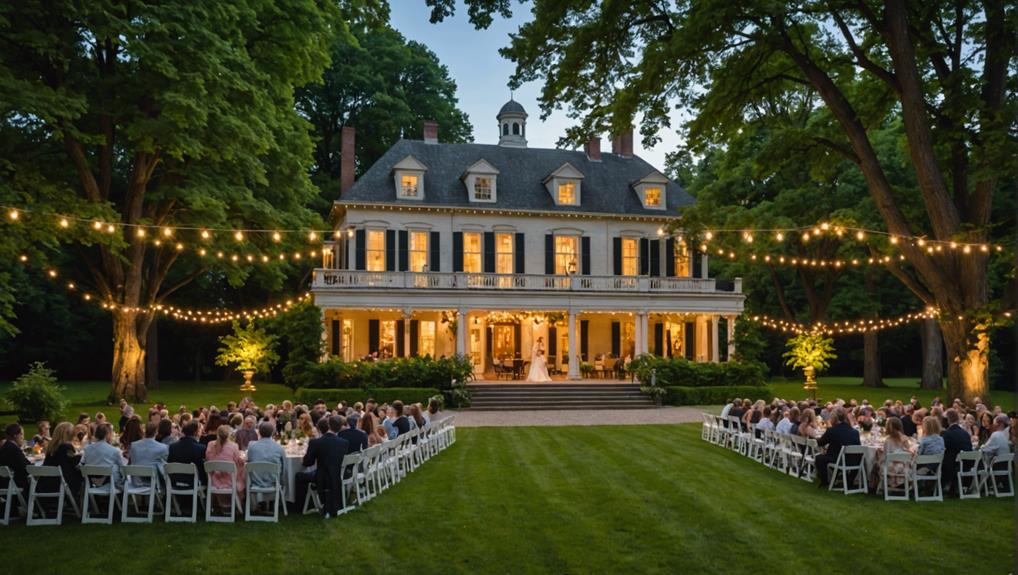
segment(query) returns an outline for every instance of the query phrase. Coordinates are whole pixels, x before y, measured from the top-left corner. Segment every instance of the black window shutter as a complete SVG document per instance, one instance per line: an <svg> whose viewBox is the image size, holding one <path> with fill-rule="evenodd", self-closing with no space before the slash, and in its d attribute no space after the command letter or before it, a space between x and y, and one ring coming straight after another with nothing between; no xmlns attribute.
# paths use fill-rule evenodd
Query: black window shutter
<svg viewBox="0 0 1018 575"><path fill-rule="evenodd" d="M621 356L621 327L620 322L613 321L611 324L611 353L616 358Z"/></svg>
<svg viewBox="0 0 1018 575"><path fill-rule="evenodd" d="M515 356L522 357L521 331L521 327L518 323L513 326L514 348L514 352Z"/></svg>
<svg viewBox="0 0 1018 575"><path fill-rule="evenodd" d="M613 240L613 275L622 275L622 237L615 237Z"/></svg>
<svg viewBox="0 0 1018 575"><path fill-rule="evenodd" d="M650 240L650 275L655 277L660 276L660 240Z"/></svg>
<svg viewBox="0 0 1018 575"><path fill-rule="evenodd" d="M408 230L398 230L398 251L399 271L408 271L409 250L408 243Z"/></svg>
<svg viewBox="0 0 1018 575"><path fill-rule="evenodd" d="M670 358L672 357L673 344L672 339L672 332L669 328L669 330L665 332L665 353L664 355Z"/></svg>
<svg viewBox="0 0 1018 575"><path fill-rule="evenodd" d="M591 261L590 236L581 236L581 275L590 275L591 271Z"/></svg>
<svg viewBox="0 0 1018 575"><path fill-rule="evenodd" d="M656 323L654 326L654 354L658 356L664 356L664 341L663 336L664 332L662 323Z"/></svg>
<svg viewBox="0 0 1018 575"><path fill-rule="evenodd" d="M386 263L386 271L396 271L396 230L386 230L385 241Z"/></svg>
<svg viewBox="0 0 1018 575"><path fill-rule="evenodd" d="M548 340L546 348L547 352L546 358L549 364L556 365L557 363L555 359L557 355L557 328L552 326L548 327Z"/></svg>
<svg viewBox="0 0 1018 575"><path fill-rule="evenodd" d="M463 233L458 231L453 232L453 272L463 272Z"/></svg>
<svg viewBox="0 0 1018 575"><path fill-rule="evenodd" d="M495 273L495 236L493 232L484 232L483 237L483 273Z"/></svg>
<svg viewBox="0 0 1018 575"><path fill-rule="evenodd" d="M640 253L639 254L639 261L640 275L649 275L649 241L645 238L641 238L639 242Z"/></svg>
<svg viewBox="0 0 1018 575"><path fill-rule="evenodd" d="M515 233L514 260L514 272L518 274L525 274L525 238L522 232Z"/></svg>
<svg viewBox="0 0 1018 575"><path fill-rule="evenodd" d="M588 344L589 320L580 320L580 352L581 358L585 361L589 361L588 351L589 347Z"/></svg>
<svg viewBox="0 0 1018 575"><path fill-rule="evenodd" d="M675 277L676 273L675 264L675 240L669 237L666 241L666 277Z"/></svg>
<svg viewBox="0 0 1018 575"><path fill-rule="evenodd" d="M695 322L687 322L685 325L685 336L684 340L685 348L685 355L687 360L695 360L695 350L696 328Z"/></svg>
<svg viewBox="0 0 1018 575"><path fill-rule="evenodd" d="M410 356L414 357L418 355L419 345L419 320L414 319L410 321Z"/></svg>
<svg viewBox="0 0 1018 575"><path fill-rule="evenodd" d="M490 361L494 360L493 355L493 327L490 325L488 325L486 330L485 345L485 352L487 360L485 361Z"/></svg>
<svg viewBox="0 0 1018 575"><path fill-rule="evenodd" d="M436 272L440 272L440 233L436 231L430 232L429 245L430 256L429 271Z"/></svg>
<svg viewBox="0 0 1018 575"><path fill-rule="evenodd" d="M547 275L551 275L555 273L554 237L551 233L545 236L545 272Z"/></svg>
<svg viewBox="0 0 1018 575"><path fill-rule="evenodd" d="M378 319L369 319L368 331L369 347L369 353L374 353L379 351L380 324Z"/></svg>
<svg viewBox="0 0 1018 575"><path fill-rule="evenodd" d="M405 353L404 342L405 344L405 321L401 319L396 321L396 327L395 346L396 350L395 357L404 357Z"/></svg>
<svg viewBox="0 0 1018 575"><path fill-rule="evenodd" d="M700 277L702 268L702 254L693 252L690 252L689 256L692 260L692 277Z"/></svg>
<svg viewBox="0 0 1018 575"><path fill-rule="evenodd" d="M340 320L331 320L331 355L336 356L340 355Z"/></svg>
<svg viewBox="0 0 1018 575"><path fill-rule="evenodd" d="M364 229L357 229L355 232L355 269L360 270L366 270L366 234Z"/></svg>

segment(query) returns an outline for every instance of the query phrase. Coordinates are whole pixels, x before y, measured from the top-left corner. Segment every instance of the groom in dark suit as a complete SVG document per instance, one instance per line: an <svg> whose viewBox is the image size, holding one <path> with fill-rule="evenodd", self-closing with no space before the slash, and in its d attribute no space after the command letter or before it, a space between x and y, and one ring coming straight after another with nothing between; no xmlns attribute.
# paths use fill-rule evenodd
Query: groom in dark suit
<svg viewBox="0 0 1018 575"><path fill-rule="evenodd" d="M336 514L340 508L340 498L342 486L342 462L349 449L349 443L336 434L342 427L342 422L339 416L322 417L318 422L317 426L322 435L318 438L312 439L308 444L308 449L302 461L304 468L316 466L315 472L301 472L297 474L296 505L303 505L308 485L313 477L318 493L325 496L324 510L327 519Z"/></svg>
<svg viewBox="0 0 1018 575"><path fill-rule="evenodd" d="M942 467L942 481L945 487L945 491L953 491L957 486L957 463L956 459L959 452L972 450L972 436L959 425L960 419L959 413L954 408L946 410L945 415L949 426L941 433L945 446Z"/></svg>

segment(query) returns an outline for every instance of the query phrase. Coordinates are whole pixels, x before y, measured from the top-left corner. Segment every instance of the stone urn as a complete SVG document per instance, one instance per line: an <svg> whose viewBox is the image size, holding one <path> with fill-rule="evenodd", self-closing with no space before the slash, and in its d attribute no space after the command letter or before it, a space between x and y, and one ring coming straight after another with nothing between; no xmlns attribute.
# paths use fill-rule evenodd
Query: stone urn
<svg viewBox="0 0 1018 575"><path fill-rule="evenodd" d="M816 389L815 368L811 366L806 366L804 370L805 379L804 390L809 393L811 399L816 399Z"/></svg>
<svg viewBox="0 0 1018 575"><path fill-rule="evenodd" d="M240 391L256 391L256 388L252 381L252 379L255 374L255 370L243 370L242 374L244 378L244 383L240 386Z"/></svg>

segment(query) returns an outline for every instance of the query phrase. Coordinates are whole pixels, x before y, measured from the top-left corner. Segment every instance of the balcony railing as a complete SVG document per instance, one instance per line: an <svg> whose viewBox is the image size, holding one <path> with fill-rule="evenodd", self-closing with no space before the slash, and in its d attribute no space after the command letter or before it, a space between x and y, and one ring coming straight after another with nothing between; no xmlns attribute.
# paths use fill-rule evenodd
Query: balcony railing
<svg viewBox="0 0 1018 575"><path fill-rule="evenodd" d="M476 273L454 272L383 272L325 269L315 269L312 288L321 289L357 289L361 288L384 289L486 290L497 291L565 291L596 292L671 293L707 293L720 291L741 293L741 278L737 278L729 289L720 289L715 279L680 277L553 275Z"/></svg>

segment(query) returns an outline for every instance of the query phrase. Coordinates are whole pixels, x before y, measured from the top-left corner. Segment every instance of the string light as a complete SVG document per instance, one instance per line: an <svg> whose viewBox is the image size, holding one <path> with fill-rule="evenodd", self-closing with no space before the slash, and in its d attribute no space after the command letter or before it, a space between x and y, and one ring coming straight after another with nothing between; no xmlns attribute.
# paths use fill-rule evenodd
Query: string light
<svg viewBox="0 0 1018 575"><path fill-rule="evenodd" d="M8 213L9 218L13 221L14 221L18 220L20 216L19 211L15 209L11 209Z"/></svg>
<svg viewBox="0 0 1018 575"><path fill-rule="evenodd" d="M752 315L748 319L771 329L798 334L805 333L822 333L826 335L837 335L863 333L893 328L926 319L935 319L941 315L939 311L931 307L923 310L891 318L869 318L832 322L817 322L813 324L807 324L775 318L764 315ZM1006 311L1001 314L1008 321L1012 316L1012 311ZM958 315L957 320L963 320L964 316Z"/></svg>
<svg viewBox="0 0 1018 575"><path fill-rule="evenodd" d="M62 228L69 228L70 224L68 219L61 217L59 221L59 226Z"/></svg>

